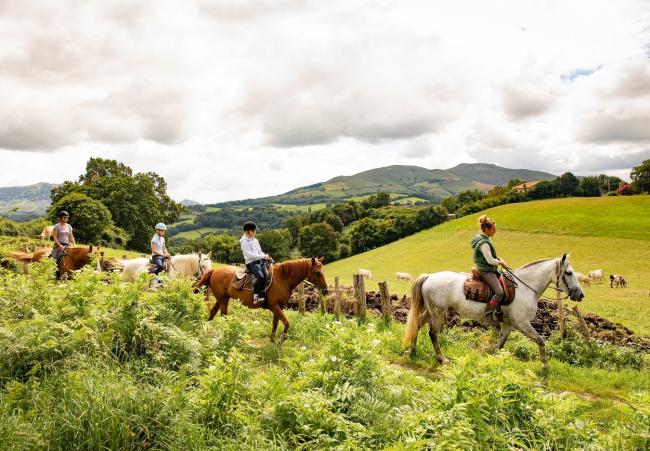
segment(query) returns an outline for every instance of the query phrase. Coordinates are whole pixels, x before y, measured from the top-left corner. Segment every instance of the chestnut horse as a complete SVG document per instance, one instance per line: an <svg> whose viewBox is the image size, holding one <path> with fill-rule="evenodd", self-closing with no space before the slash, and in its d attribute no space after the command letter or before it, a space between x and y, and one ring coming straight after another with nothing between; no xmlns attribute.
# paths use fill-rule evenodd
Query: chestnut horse
<svg viewBox="0 0 650 451"><path fill-rule="evenodd" d="M233 267L223 267L208 270L194 286L194 292L198 293L201 287L210 286L206 293L206 302L211 291L217 300L210 310L208 320L212 320L219 309L222 315L227 315L228 303L231 298L239 299L242 304L250 308L258 308L263 307L268 309L274 314L271 337L271 341L274 341L278 322L282 321L284 328L282 336L282 340L286 339L289 327L289 323L282 310L294 290L302 281L306 279L327 294L327 287L321 258L301 259L288 261L273 265L273 276L271 285L266 293L264 305L253 304L253 290L236 290L232 285L235 275L239 268Z"/></svg>
<svg viewBox="0 0 650 451"><path fill-rule="evenodd" d="M91 254L101 254L97 246L94 250L92 245L86 247L69 247L61 260L59 268L60 274L60 278L66 278L71 276L73 271L77 270L91 262Z"/></svg>

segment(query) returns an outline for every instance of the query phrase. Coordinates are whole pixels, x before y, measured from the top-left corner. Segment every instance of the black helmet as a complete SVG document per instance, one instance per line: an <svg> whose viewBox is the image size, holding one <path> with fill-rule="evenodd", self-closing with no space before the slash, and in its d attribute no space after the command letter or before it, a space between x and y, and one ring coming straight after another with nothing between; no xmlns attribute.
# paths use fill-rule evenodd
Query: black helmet
<svg viewBox="0 0 650 451"><path fill-rule="evenodd" d="M243 224L243 228L244 232L251 230L256 230L257 227L255 223L251 221L248 221Z"/></svg>
<svg viewBox="0 0 650 451"><path fill-rule="evenodd" d="M68 212L64 210L63 210L58 213L58 217L60 218L64 216L68 216L68 217L70 216Z"/></svg>

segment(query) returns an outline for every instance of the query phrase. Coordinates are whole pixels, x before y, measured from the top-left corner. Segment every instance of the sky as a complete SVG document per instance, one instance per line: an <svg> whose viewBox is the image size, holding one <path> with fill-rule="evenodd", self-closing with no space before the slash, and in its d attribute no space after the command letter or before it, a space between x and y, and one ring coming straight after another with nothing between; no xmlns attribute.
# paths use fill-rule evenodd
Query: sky
<svg viewBox="0 0 650 451"><path fill-rule="evenodd" d="M446 169L464 162L494 163L505 167L541 170L556 174L571 171L579 175L606 173L628 178L631 168L650 157L650 0L429 1L287 0L234 1L180 0L99 1L65 0L0 0L0 187L78 179L90 157L117 159L139 172L152 171L166 178L171 197L207 203L278 194L303 186L381 166L397 164Z"/></svg>

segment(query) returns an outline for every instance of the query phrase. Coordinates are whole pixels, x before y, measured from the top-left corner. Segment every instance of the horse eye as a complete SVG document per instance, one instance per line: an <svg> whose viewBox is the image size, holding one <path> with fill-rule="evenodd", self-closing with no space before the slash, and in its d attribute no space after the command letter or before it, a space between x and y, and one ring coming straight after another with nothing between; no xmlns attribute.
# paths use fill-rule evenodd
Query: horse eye
<svg viewBox="0 0 650 451"><path fill-rule="evenodd" d="M566 271L567 276L568 275L572 275L573 273L570 271Z"/></svg>

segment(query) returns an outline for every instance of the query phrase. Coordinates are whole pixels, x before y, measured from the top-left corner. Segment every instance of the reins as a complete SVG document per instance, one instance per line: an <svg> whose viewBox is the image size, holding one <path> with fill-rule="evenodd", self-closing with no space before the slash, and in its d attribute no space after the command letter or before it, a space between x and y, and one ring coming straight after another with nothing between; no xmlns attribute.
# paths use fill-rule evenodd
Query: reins
<svg viewBox="0 0 650 451"><path fill-rule="evenodd" d="M504 270L511 276L518 281L535 293L539 299L547 301L554 301L543 296L543 292L540 292L533 288L516 275L512 269L506 266L503 266ZM560 267L557 271L556 285L555 287L551 286L546 288L551 288L559 292L565 293L559 287L559 280L561 276L568 288L568 286L564 278L564 270L560 275ZM567 294L564 298L560 298L560 300L564 300L569 298L570 294Z"/></svg>

